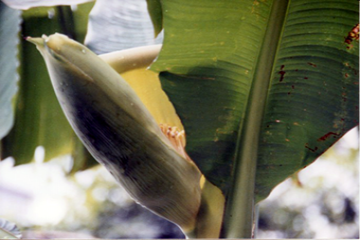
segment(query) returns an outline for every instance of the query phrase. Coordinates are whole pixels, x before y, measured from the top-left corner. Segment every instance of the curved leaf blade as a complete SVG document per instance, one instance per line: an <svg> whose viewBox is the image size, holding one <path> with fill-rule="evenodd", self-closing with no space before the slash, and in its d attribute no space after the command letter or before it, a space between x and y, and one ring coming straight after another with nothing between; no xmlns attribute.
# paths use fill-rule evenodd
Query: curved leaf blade
<svg viewBox="0 0 360 240"><path fill-rule="evenodd" d="M147 0L148 9L154 28L155 37L156 36L160 33L163 27L162 24L162 18L163 20L162 12L162 8L160 0Z"/></svg>

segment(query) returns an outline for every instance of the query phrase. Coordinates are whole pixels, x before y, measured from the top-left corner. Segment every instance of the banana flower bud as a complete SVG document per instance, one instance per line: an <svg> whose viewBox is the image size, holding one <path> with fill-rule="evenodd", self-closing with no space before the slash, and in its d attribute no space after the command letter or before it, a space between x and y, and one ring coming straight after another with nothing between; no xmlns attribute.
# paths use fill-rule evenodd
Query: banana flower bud
<svg viewBox="0 0 360 240"><path fill-rule="evenodd" d="M95 159L102 164L127 191L134 200L157 214L179 225L186 232L193 231L199 209L201 198L200 180L201 174L198 168L186 155L177 151L176 146L179 141L185 143L178 131L170 129L174 136L180 136L172 142L163 132L166 126L161 128L147 108L126 81L108 64L84 46L60 34L55 34L48 37L36 38L28 38L29 42L35 43L45 60L55 92L62 108L68 120L78 136Z"/></svg>

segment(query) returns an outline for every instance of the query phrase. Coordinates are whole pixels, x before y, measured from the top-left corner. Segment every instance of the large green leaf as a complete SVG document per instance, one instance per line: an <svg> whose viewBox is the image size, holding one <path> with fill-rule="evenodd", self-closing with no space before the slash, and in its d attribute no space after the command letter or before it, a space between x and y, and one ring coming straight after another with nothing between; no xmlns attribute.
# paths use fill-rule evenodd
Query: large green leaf
<svg viewBox="0 0 360 240"><path fill-rule="evenodd" d="M0 140L8 133L12 126L14 117L12 107L12 100L17 90L17 86L16 83L18 79L18 75L16 69L18 64L17 55L18 34L20 30L20 22L21 20L20 11L15 10L8 7L0 1L0 72Z"/></svg>
<svg viewBox="0 0 360 240"><path fill-rule="evenodd" d="M257 161L256 190L257 200L264 198L275 185L313 161L347 131L358 124L358 79L358 43L355 38L349 43L345 40L352 29L358 22L358 3L350 0L296 1L251 1L247 0L229 1L165 1L161 2L165 35L163 48L152 69L159 71L163 87L169 96L182 120L187 134L187 150L190 156L198 165L208 179L227 193L234 177L235 166L239 166L245 161Z"/></svg>
<svg viewBox="0 0 360 240"><path fill-rule="evenodd" d="M271 6L270 2L262 2L257 5L252 1L205 1L189 1L185 4L181 1L162 1L163 23L165 32L163 49L152 68L160 72L163 87L169 96L183 122L187 136L187 150L191 158L196 162L207 178L226 192L231 182L232 169L238 137L242 129L242 122L244 118L253 77L256 71L258 57L265 34Z"/></svg>

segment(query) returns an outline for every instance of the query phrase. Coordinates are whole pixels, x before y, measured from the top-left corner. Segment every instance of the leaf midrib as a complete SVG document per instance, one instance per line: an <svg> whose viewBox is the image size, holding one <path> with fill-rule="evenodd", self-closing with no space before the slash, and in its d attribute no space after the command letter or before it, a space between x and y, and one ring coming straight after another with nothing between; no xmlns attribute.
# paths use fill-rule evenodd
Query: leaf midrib
<svg viewBox="0 0 360 240"><path fill-rule="evenodd" d="M274 63L283 27L288 5L290 0L275 0L271 9L266 32L264 36L262 47L260 50L257 66L254 75L251 92L248 99L247 108L244 121L240 128L236 150L233 184L227 201L224 223L224 237L229 238L251 238L251 232L253 220L253 212L255 193L254 195L257 156L259 139L262 120L269 86Z"/></svg>

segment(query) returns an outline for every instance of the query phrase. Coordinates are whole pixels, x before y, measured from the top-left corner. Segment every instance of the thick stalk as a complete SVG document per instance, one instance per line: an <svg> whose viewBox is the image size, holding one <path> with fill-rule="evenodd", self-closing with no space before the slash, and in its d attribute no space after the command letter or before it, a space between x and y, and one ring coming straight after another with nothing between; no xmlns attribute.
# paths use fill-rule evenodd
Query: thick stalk
<svg viewBox="0 0 360 240"><path fill-rule="evenodd" d="M251 93L249 99L247 112L237 149L239 150L236 159L235 166L233 187L228 197L224 220L222 237L231 238L251 238L252 234L254 203L254 194L258 146L261 124L270 80L279 40L281 34L289 0L274 0L269 19L269 21L260 53Z"/></svg>

